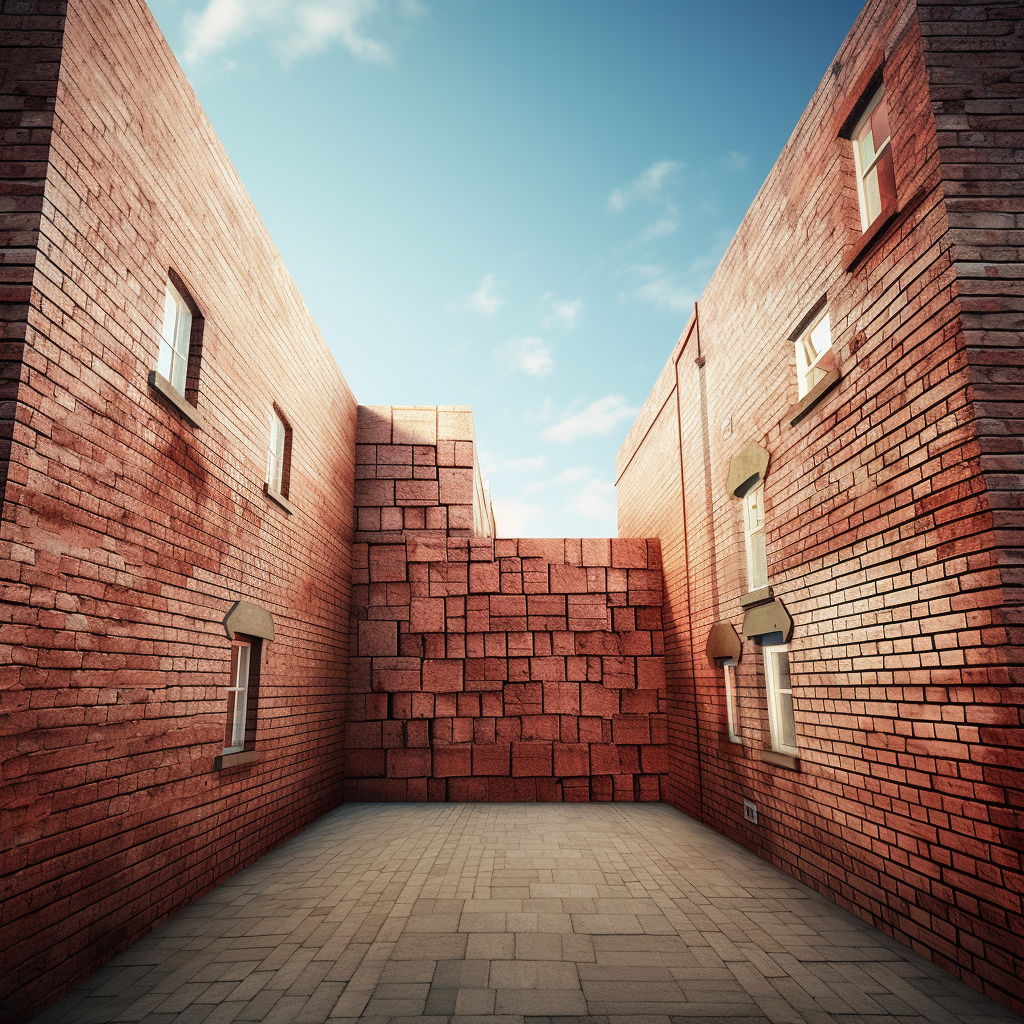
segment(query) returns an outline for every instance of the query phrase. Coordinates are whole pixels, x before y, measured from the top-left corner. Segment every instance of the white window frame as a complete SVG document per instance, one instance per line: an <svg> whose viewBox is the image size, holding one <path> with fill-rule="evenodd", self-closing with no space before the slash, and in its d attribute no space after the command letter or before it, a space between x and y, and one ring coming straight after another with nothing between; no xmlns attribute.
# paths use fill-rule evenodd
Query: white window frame
<svg viewBox="0 0 1024 1024"><path fill-rule="evenodd" d="M270 412L270 431L268 443L266 478L268 488L283 496L283 486L287 429L287 425L281 416L275 409Z"/></svg>
<svg viewBox="0 0 1024 1024"><path fill-rule="evenodd" d="M736 686L736 669L737 663L735 659L730 658L722 661L726 701L728 738L731 743L742 744L742 736Z"/></svg>
<svg viewBox="0 0 1024 1024"><path fill-rule="evenodd" d="M872 135L871 143L875 153L869 157L863 151L863 143L871 134L871 116L885 97L884 85L879 88L870 101L867 108L852 133L851 140L853 145L862 228L865 232L883 212L883 208L878 181L877 167L879 162L891 145L891 135L887 136L878 147L874 149L874 140ZM877 208L873 201L877 199Z"/></svg>
<svg viewBox="0 0 1024 1024"><path fill-rule="evenodd" d="M193 317L186 301L169 279L165 286L164 314L158 359L157 372L166 379L178 393L184 397L186 386L192 323Z"/></svg>
<svg viewBox="0 0 1024 1024"><path fill-rule="evenodd" d="M752 593L768 585L767 565L765 539L764 500L764 481L760 480L743 495L743 519L747 569L747 582L748 592Z"/></svg>
<svg viewBox="0 0 1024 1024"><path fill-rule="evenodd" d="M788 654L788 644L763 647L771 745L773 751L793 756L798 754L792 691L792 685Z"/></svg>
<svg viewBox="0 0 1024 1024"><path fill-rule="evenodd" d="M248 698L252 645L247 641L236 639L232 642L230 684L228 688L228 706L224 738L225 742L223 753L228 754L244 751L247 722Z"/></svg>
<svg viewBox="0 0 1024 1024"><path fill-rule="evenodd" d="M832 348L832 338L829 312L826 308L797 339L795 343L797 364L799 397L802 398L812 390L828 372L835 370L835 360ZM824 337L827 343L819 348Z"/></svg>

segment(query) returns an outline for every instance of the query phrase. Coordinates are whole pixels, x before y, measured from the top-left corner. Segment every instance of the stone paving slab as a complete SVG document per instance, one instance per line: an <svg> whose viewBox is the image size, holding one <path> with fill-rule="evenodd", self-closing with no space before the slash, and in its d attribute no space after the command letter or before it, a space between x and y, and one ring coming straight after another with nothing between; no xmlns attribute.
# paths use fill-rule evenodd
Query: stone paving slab
<svg viewBox="0 0 1024 1024"><path fill-rule="evenodd" d="M338 809L186 909L96 973L74 992L36 1018L33 1024L421 1024L891 1024L1020 1024L1022 1020L733 843L664 804L353 804Z"/></svg>

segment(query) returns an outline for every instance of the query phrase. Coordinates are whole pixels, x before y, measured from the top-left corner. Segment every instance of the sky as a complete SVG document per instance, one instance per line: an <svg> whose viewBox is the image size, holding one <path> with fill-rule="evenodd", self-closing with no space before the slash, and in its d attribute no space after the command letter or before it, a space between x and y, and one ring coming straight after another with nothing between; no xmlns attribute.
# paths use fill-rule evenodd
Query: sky
<svg viewBox="0 0 1024 1024"><path fill-rule="evenodd" d="M360 404L472 405L479 455L503 536L615 536L614 458L725 249L861 8L849 0L732 0L731 4L670 0L149 0L150 8L188 77Z"/></svg>

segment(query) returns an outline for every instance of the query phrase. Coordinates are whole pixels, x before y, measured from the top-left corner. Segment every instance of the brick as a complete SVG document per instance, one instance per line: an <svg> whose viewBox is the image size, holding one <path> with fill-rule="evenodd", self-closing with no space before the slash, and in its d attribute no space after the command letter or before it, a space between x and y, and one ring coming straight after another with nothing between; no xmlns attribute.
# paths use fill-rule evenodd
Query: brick
<svg viewBox="0 0 1024 1024"><path fill-rule="evenodd" d="M369 551L369 558L370 580L375 582L398 581L406 581L406 553L404 543L393 545L371 545Z"/></svg>
<svg viewBox="0 0 1024 1024"><path fill-rule="evenodd" d="M467 776L472 774L472 749L470 745L464 745L455 747L439 748L434 751L432 771L435 778L446 778L458 776Z"/></svg>
<svg viewBox="0 0 1024 1024"><path fill-rule="evenodd" d="M371 621L365 620L358 623L358 651L361 657L386 656L398 656L398 635L397 622L391 621Z"/></svg>
<svg viewBox="0 0 1024 1024"><path fill-rule="evenodd" d="M409 629L418 632L443 632L445 628L445 604L443 599L433 598L411 598L410 606Z"/></svg>
<svg viewBox="0 0 1024 1024"><path fill-rule="evenodd" d="M472 752L473 775L494 776L509 776L510 769L511 743L496 743L489 745L474 745Z"/></svg>
<svg viewBox="0 0 1024 1024"><path fill-rule="evenodd" d="M574 683L551 681L545 681L543 685L543 712L548 715L578 715L580 711L580 684Z"/></svg>
<svg viewBox="0 0 1024 1024"><path fill-rule="evenodd" d="M463 686L463 662L459 660L435 659L425 659L423 663L423 690L431 692L452 692L461 690Z"/></svg>
<svg viewBox="0 0 1024 1024"><path fill-rule="evenodd" d="M534 776L550 777L552 773L552 742L516 742L512 744L511 764L513 777Z"/></svg>

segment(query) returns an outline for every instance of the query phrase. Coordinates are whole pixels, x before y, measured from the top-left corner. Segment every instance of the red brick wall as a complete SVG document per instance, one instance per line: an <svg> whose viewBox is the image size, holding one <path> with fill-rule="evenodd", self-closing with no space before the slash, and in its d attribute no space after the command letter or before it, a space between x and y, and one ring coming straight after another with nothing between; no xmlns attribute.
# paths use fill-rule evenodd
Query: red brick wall
<svg viewBox="0 0 1024 1024"><path fill-rule="evenodd" d="M0 41L0 146L2 150L2 206L0 210L0 409L0 499L2 503L14 426L36 252L59 71L66 2L38 3L32 10L0 14L3 37Z"/></svg>
<svg viewBox="0 0 1024 1024"><path fill-rule="evenodd" d="M0 537L4 581L0 756L5 808L0 823L4 900L0 952L0 1017L17 1020L42 1007L166 917L342 800L342 706L347 647L356 404L186 81L141 0L75 0L67 17L54 115L48 112L61 41L59 21L41 17L57 5L9 2L0 20L5 42L28 47L6 58L3 166L7 196L0 218L5 254L5 357L20 381L10 458ZM230 646L221 620L237 598L272 612L277 639L263 645L256 763L216 772L213 759L222 751ZM146 376L156 364L168 268L181 275L205 321L197 403L206 428L198 431L149 388ZM290 516L262 492L269 412L276 401L293 427ZM47 167L45 145L50 116L54 128Z"/></svg>
<svg viewBox="0 0 1024 1024"><path fill-rule="evenodd" d="M360 407L355 496L359 525L354 552L353 639L346 732L346 797L361 800L658 800L668 765L663 662L660 555L657 542L630 540L514 540L472 536L474 443L471 413L467 407Z"/></svg>
<svg viewBox="0 0 1024 1024"><path fill-rule="evenodd" d="M672 769L669 799L1008 1005L1023 1010L1019 937L1022 837L1018 652L1006 624L1015 625L1018 537L1020 277L1016 219L1021 182L1014 130L1019 131L1020 9L1013 6L921 7L925 48L914 3L868 3L748 213L619 455L619 535L661 537L666 585L666 651ZM753 440L771 453L765 484L769 580L796 624L790 646L799 752L797 771L768 763L759 755L770 747L762 654L754 641L745 639L738 675L743 747L727 741L723 675L704 655L708 629L721 619L741 630L746 582L740 503L725 488L732 457ZM861 239L850 144L837 134L883 59L900 214L868 245ZM788 408L798 400L792 331L826 294L842 380L805 418L792 426ZM758 803L759 825L743 822L742 799Z"/></svg>
<svg viewBox="0 0 1024 1024"><path fill-rule="evenodd" d="M1001 552L999 565L1006 603L1001 620L1020 646L1022 565L1020 537L1024 521L1020 504L1024 395L1021 360L1024 319L1020 250L1024 197L1020 183L1024 145L1021 103L1024 98L1024 8L1018 3L959 4L955 6L920 3L923 52L936 124L938 149L964 349L969 366L976 433L989 508ZM998 725L1015 726L1020 722L1007 711Z"/></svg>

